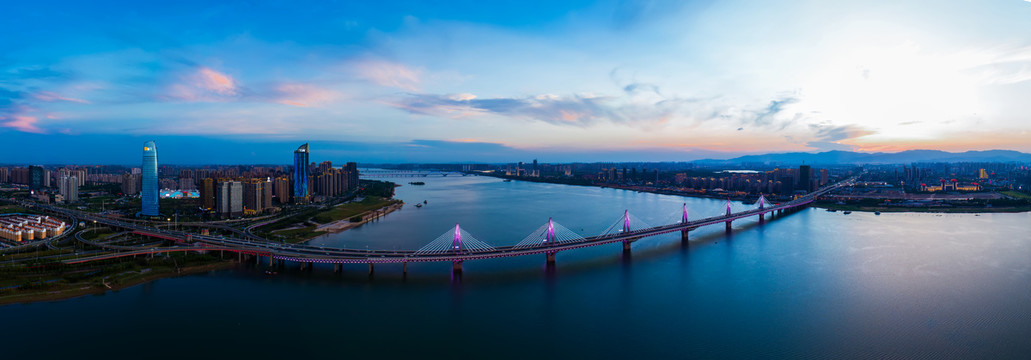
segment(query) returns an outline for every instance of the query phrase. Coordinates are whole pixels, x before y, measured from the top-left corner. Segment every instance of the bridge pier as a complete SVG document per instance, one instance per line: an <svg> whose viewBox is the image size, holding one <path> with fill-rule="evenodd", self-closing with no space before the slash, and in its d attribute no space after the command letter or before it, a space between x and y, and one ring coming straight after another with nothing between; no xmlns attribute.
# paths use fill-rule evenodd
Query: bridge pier
<svg viewBox="0 0 1031 360"><path fill-rule="evenodd" d="M550 265L554 265L556 252L547 252L546 255L546 263Z"/></svg>
<svg viewBox="0 0 1031 360"><path fill-rule="evenodd" d="M374 263L369 262L369 277L371 278L373 276L374 272Z"/></svg>
<svg viewBox="0 0 1031 360"><path fill-rule="evenodd" d="M732 230L732 223L731 221L727 221L726 224L726 230L727 232L731 232Z"/></svg>
<svg viewBox="0 0 1031 360"><path fill-rule="evenodd" d="M460 261L453 261L453 273L456 274L461 274L463 270L462 263L462 261L458 260Z"/></svg>
<svg viewBox="0 0 1031 360"><path fill-rule="evenodd" d="M338 263L336 264L334 264L334 273L340 273L342 269L342 265Z"/></svg>
<svg viewBox="0 0 1031 360"><path fill-rule="evenodd" d="M405 276L406 278L407 272L407 262L403 262L403 276Z"/></svg>
<svg viewBox="0 0 1031 360"><path fill-rule="evenodd" d="M765 220L764 213L760 213L759 216L759 224L761 225L765 223Z"/></svg>
<svg viewBox="0 0 1031 360"><path fill-rule="evenodd" d="M623 253L625 254L629 254L631 251L631 242L629 239L623 241Z"/></svg>
<svg viewBox="0 0 1031 360"><path fill-rule="evenodd" d="M685 229L681 231L681 238L682 244L687 244L689 240L689 231Z"/></svg>

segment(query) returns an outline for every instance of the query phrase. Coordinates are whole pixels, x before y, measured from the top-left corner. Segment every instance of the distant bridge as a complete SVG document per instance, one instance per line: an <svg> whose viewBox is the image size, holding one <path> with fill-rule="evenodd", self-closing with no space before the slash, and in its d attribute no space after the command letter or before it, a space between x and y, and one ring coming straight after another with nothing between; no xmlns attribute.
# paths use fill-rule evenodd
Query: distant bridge
<svg viewBox="0 0 1031 360"><path fill-rule="evenodd" d="M387 178L410 177L436 177L459 176L468 176L469 174L457 171L452 171L434 170L430 171L418 170L364 170L359 173L359 177L368 178Z"/></svg>

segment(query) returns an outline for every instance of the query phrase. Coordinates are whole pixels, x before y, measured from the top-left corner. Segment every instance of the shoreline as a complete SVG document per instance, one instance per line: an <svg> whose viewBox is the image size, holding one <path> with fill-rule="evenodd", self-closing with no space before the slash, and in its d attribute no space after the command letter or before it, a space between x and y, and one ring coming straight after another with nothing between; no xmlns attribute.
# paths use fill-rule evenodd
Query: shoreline
<svg viewBox="0 0 1031 360"><path fill-rule="evenodd" d="M367 211L357 215L362 217L362 221L358 222L350 222L350 219L342 219L329 223L320 225L313 230L322 233L308 239L297 242L297 244L305 244L313 240L321 237L339 233L359 226L385 216L390 213L399 210L403 207L404 202L384 206L377 209Z"/></svg>
<svg viewBox="0 0 1031 360"><path fill-rule="evenodd" d="M66 300L89 295L98 295L121 290L166 278L193 275L231 268L237 266L237 262L229 260L219 262L182 268L178 271L168 271L142 276L127 283L111 286L104 282L110 288L97 287L87 282L73 284L77 286L56 290L46 290L38 292L17 293L0 296L0 306L5 306L19 304L28 304Z"/></svg>
<svg viewBox="0 0 1031 360"><path fill-rule="evenodd" d="M738 195L724 196L713 194L686 193L669 190L641 188L627 185L603 185L587 183L573 183L558 181L551 181L541 178L530 179L511 176L506 176L486 174L477 174L481 176L491 177L500 179L538 183L542 183L562 185L602 188L651 193L655 194L699 198L717 199L722 200L729 199L735 201L741 201L750 200L751 197Z"/></svg>
<svg viewBox="0 0 1031 360"><path fill-rule="evenodd" d="M903 212L926 213L1014 213L1031 212L1031 206L1017 207L981 208L959 207L912 207L908 208L888 207L878 207L851 205L821 204L813 203L813 207L838 210L870 212L891 212L898 213ZM743 201L751 198L736 196L723 197L716 195L684 193L667 190L638 188L630 186L585 184L569 184L557 181L549 181L541 179L528 180L516 177L483 175L496 178L539 183L607 188L623 190L684 197L716 199L721 200L728 199L734 201Z"/></svg>
<svg viewBox="0 0 1031 360"><path fill-rule="evenodd" d="M900 207L890 207L868 206L850 205L822 204L814 203L811 207L840 211L866 212L871 213L877 212L888 213L945 213L968 214L997 213L1018 213L1031 212L1031 206L1025 207L1009 207L987 208L953 207L910 207L906 208Z"/></svg>

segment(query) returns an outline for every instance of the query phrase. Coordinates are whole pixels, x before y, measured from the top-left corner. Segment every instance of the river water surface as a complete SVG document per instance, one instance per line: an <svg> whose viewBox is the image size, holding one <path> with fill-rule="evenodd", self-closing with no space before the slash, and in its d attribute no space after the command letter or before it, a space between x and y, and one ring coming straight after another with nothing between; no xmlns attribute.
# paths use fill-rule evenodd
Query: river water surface
<svg viewBox="0 0 1031 360"><path fill-rule="evenodd" d="M623 358L651 356L686 358L1029 358L1031 350L1031 213L1009 214L830 213L819 209L807 209L757 225L756 219L738 220L729 235L721 225L694 230L686 247L675 233L634 242L631 256L623 256L619 243L559 253L555 268L545 267L544 255L465 262L462 278L452 278L449 263L410 264L408 278L402 277L400 265L377 265L371 280L364 265L345 265L342 275L325 266L301 273L295 263L271 278L252 265L200 275L166 279L110 293L53 302L0 307L0 341L6 358L99 357L189 358L194 357L292 358L299 356L457 356L482 358L573 357ZM404 178L396 196L409 203L401 210L361 227L313 240L315 245L357 248L416 249L459 224L479 240L496 245L514 245L550 218L583 235L596 235L621 217L624 209L651 226L677 221L685 202L693 219L724 213L726 202L619 190L455 176L417 179L427 185L408 185ZM749 207L735 202L736 211Z"/></svg>

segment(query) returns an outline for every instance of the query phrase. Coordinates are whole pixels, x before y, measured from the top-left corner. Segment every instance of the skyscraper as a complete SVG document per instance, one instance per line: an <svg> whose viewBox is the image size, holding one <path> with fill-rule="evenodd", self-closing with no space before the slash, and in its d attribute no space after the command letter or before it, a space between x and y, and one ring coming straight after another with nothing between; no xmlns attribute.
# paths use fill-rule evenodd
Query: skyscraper
<svg viewBox="0 0 1031 360"><path fill-rule="evenodd" d="M214 180L211 178L204 178L201 183L200 191L200 195L202 206L203 207L210 210L215 208L215 190Z"/></svg>
<svg viewBox="0 0 1031 360"><path fill-rule="evenodd" d="M58 182L60 195L61 194L64 198L65 203L73 203L78 201L78 196L79 182L77 176L62 176Z"/></svg>
<svg viewBox="0 0 1031 360"><path fill-rule="evenodd" d="M358 188L359 184L359 174L356 162L346 162L346 170L348 175L347 186L346 191L350 192Z"/></svg>
<svg viewBox="0 0 1031 360"><path fill-rule="evenodd" d="M811 184L813 177L813 172L810 165L802 165L799 167L798 184L797 189L801 189L809 192L813 190Z"/></svg>
<svg viewBox="0 0 1031 360"><path fill-rule="evenodd" d="M239 181L230 181L226 179L221 179L215 186L215 208L220 217L225 218L235 218L243 215L243 184Z"/></svg>
<svg viewBox="0 0 1031 360"><path fill-rule="evenodd" d="M159 216L159 191L158 176L157 153L156 145L154 141L148 141L144 143L142 167L142 187L141 191L142 205L142 209L141 214L145 216Z"/></svg>
<svg viewBox="0 0 1031 360"><path fill-rule="evenodd" d="M263 201L262 197L264 193L263 189L264 181L256 178L251 178L243 182L243 189L242 193L243 197L243 205L245 213L249 210L254 213L261 213L263 210Z"/></svg>
<svg viewBox="0 0 1031 360"><path fill-rule="evenodd" d="M44 183L46 176L43 166L29 166L30 182L29 181L30 189L34 190L38 190L44 188Z"/></svg>
<svg viewBox="0 0 1031 360"><path fill-rule="evenodd" d="M290 178L285 176L275 178L275 182L274 193L277 199L279 204L285 204L289 203L291 199L291 195Z"/></svg>
<svg viewBox="0 0 1031 360"><path fill-rule="evenodd" d="M308 143L305 143L297 149L294 153L293 184L293 196L296 202L307 202L309 194L309 177L308 173L309 149Z"/></svg>

